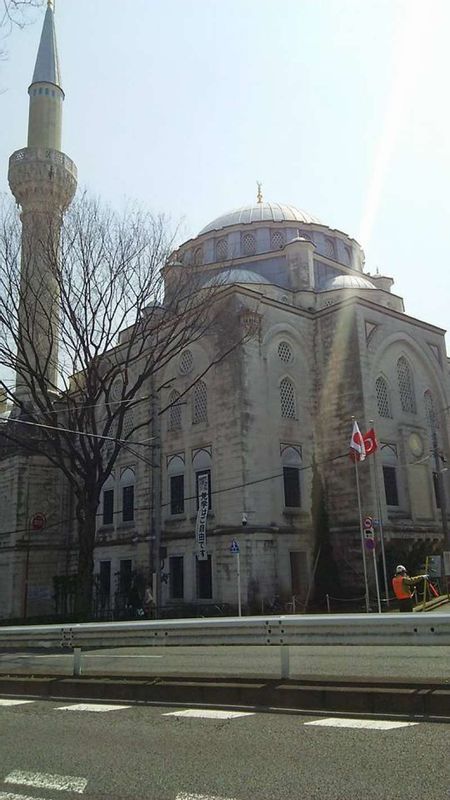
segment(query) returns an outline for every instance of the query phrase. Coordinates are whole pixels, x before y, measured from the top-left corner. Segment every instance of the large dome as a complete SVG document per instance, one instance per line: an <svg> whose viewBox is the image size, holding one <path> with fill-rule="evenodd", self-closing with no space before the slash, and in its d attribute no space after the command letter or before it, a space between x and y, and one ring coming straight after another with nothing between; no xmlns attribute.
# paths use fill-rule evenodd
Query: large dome
<svg viewBox="0 0 450 800"><path fill-rule="evenodd" d="M284 204L267 202L262 202L252 205L240 207L220 216L208 224L200 231L199 235L212 231L221 229L235 225L247 224L258 222L280 222L285 221L290 222L322 224L319 219L293 206Z"/></svg>
<svg viewBox="0 0 450 800"><path fill-rule="evenodd" d="M220 285L235 284L269 284L268 280L259 274L249 270L236 268L218 272L215 276L211 277L204 285L204 288L209 288Z"/></svg>

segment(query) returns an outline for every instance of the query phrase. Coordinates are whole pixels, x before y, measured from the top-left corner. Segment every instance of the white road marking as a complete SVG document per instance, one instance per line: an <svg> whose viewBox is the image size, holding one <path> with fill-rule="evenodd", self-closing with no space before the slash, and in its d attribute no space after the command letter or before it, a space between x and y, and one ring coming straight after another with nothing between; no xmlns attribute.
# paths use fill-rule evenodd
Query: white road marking
<svg viewBox="0 0 450 800"><path fill-rule="evenodd" d="M13 706L27 704L35 702L34 700L24 700L5 698L0 698L0 706Z"/></svg>
<svg viewBox="0 0 450 800"><path fill-rule="evenodd" d="M200 794L192 793L178 793L175 800L235 800L232 798L226 798L217 796Z"/></svg>
<svg viewBox="0 0 450 800"><path fill-rule="evenodd" d="M347 718L335 718L331 717L310 722L304 723L305 725L331 727L337 727L361 729L388 730L416 725L419 723L413 722L408 722L384 720L367 720Z"/></svg>
<svg viewBox="0 0 450 800"><path fill-rule="evenodd" d="M131 708L131 706L125 705L113 705L90 703L83 703L79 704L71 705L55 708L54 710L75 711L82 711L103 712L114 711L118 710Z"/></svg>
<svg viewBox="0 0 450 800"><path fill-rule="evenodd" d="M247 716L254 715L254 712L240 712L211 709L186 709L186 710L164 713L163 716L168 716L213 719L232 719ZM203 796L199 795L197 796L200 798Z"/></svg>
<svg viewBox="0 0 450 800"><path fill-rule="evenodd" d="M20 794L20 795L14 793L4 792L0 792L0 800L44 800L44 798L33 797Z"/></svg>
<svg viewBox="0 0 450 800"><path fill-rule="evenodd" d="M112 655L83 653L83 658L101 658L116 659L120 658L137 659L149 659L163 658L163 655ZM21 654L13 657L19 659L36 658L43 658L47 659L54 658L66 658L73 657L73 653L67 653L67 654L31 655L25 655Z"/></svg>
<svg viewBox="0 0 450 800"><path fill-rule="evenodd" d="M7 775L3 782L27 786L31 786L37 788L52 789L60 791L69 791L81 794L83 793L88 782L86 778L72 776L15 770Z"/></svg>

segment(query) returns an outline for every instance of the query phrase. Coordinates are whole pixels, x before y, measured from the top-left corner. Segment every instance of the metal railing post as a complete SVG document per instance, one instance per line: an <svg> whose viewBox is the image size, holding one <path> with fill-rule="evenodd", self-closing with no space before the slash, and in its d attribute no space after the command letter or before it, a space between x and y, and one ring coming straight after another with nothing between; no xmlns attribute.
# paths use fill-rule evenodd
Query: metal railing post
<svg viewBox="0 0 450 800"><path fill-rule="evenodd" d="M81 647L74 647L73 652L73 677L77 677L81 676Z"/></svg>
<svg viewBox="0 0 450 800"><path fill-rule="evenodd" d="M289 678L290 672L290 649L288 645L281 645L280 648L281 672L281 678L285 679Z"/></svg>

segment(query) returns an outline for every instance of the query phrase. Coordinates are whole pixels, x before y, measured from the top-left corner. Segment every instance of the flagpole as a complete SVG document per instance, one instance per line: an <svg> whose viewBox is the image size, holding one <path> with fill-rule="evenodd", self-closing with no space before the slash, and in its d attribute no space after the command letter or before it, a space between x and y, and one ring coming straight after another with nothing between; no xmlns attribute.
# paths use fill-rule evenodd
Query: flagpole
<svg viewBox="0 0 450 800"><path fill-rule="evenodd" d="M377 448L374 452L374 462L375 488L379 532L382 558L385 591L386 603L388 609L390 604L389 599L389 588L387 576L386 557L385 558L384 536L380 489L378 475L378 457ZM373 419L369 421L369 423L373 429Z"/></svg>
<svg viewBox="0 0 450 800"><path fill-rule="evenodd" d="M358 506L360 529L361 545L363 565L365 588L365 594L366 612L369 613L369 593L367 573L366 555L365 551L364 536L364 530L363 526L361 502L358 466L358 462L356 458L354 462L355 466L355 471L357 492Z"/></svg>

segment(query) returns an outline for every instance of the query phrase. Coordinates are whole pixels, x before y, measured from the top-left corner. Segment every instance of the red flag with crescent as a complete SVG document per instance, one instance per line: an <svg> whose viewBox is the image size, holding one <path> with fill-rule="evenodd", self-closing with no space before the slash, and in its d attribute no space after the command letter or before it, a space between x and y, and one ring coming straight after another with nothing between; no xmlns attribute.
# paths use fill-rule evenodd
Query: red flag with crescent
<svg viewBox="0 0 450 800"><path fill-rule="evenodd" d="M372 428L364 434L363 437L365 452L366 457L374 453L378 449L378 444L375 433L374 428Z"/></svg>

